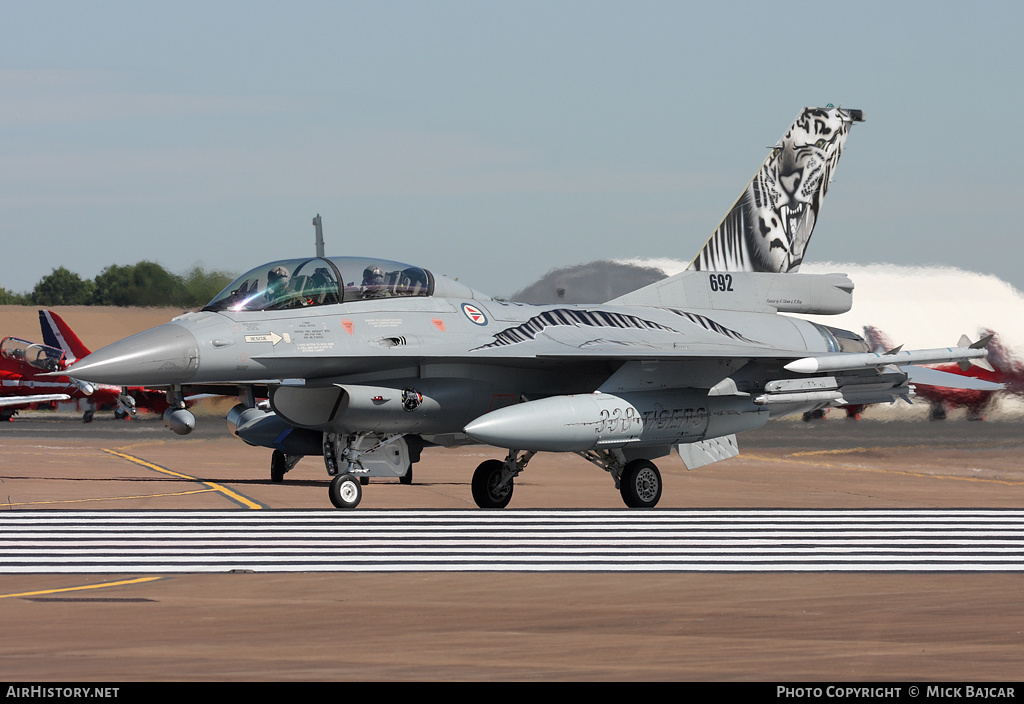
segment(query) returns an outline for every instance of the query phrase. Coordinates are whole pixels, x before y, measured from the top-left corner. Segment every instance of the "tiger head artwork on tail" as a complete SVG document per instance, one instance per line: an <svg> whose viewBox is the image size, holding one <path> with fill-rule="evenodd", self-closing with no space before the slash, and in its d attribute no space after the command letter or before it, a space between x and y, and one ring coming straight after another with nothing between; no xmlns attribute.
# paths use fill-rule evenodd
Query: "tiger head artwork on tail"
<svg viewBox="0 0 1024 704"><path fill-rule="evenodd" d="M785 273L798 271L818 216L820 207L852 123L864 121L863 111L830 107L823 108L805 108L776 146L688 269L706 271L739 271Z"/></svg>

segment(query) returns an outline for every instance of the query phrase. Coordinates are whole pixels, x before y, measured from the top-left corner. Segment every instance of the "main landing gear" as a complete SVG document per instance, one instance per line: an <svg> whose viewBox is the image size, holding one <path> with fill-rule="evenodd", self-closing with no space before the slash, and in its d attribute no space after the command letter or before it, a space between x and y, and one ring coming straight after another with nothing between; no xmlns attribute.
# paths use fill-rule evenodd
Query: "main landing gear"
<svg viewBox="0 0 1024 704"><path fill-rule="evenodd" d="M361 502L362 488L369 476L398 477L403 484L411 482L411 464L406 444L401 435L384 435L362 434L344 435L327 433L324 437L324 461L330 476L329 495L332 504L339 509L353 509ZM575 453L609 473L626 506L632 508L654 508L662 496L662 479L658 467L648 459L640 458L628 459L621 449L580 451ZM485 460L477 467L471 481L472 497L479 508L500 509L509 506L513 495L516 477L523 472L536 452L510 449L504 459ZM283 476L288 456L275 451L272 466L272 473L280 469ZM415 459L419 458L419 450L415 449Z"/></svg>
<svg viewBox="0 0 1024 704"><path fill-rule="evenodd" d="M526 466L535 453L531 452L524 452L520 458L518 451L510 450L507 457L504 461L496 460L488 460L480 464L474 472L471 485L474 500L479 508L505 508L510 502L514 488L514 479Z"/></svg>
<svg viewBox="0 0 1024 704"><path fill-rule="evenodd" d="M627 508L654 508L662 496L662 481L660 472L654 463L646 459L627 460L621 450L591 451L575 453L609 472ZM480 464L474 473L472 481L472 492L474 500L480 508L505 508L510 502L513 494L515 477L521 473L535 453L510 450L505 460L488 460Z"/></svg>
<svg viewBox="0 0 1024 704"><path fill-rule="evenodd" d="M285 474L293 468L303 456L301 455L287 455L283 452L279 450L274 450L271 461L271 481L275 483L283 482Z"/></svg>

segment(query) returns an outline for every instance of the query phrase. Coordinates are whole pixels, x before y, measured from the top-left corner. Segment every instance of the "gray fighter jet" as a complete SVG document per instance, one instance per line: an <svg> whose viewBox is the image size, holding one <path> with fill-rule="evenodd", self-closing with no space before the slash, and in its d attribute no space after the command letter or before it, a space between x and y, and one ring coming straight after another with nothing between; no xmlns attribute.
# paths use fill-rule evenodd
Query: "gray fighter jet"
<svg viewBox="0 0 1024 704"><path fill-rule="evenodd" d="M171 405L164 422L177 433L189 433L196 421L183 404L184 393L236 391L241 401L227 415L229 430L247 443L274 449L270 477L278 482L302 455L323 456L330 480L329 498L339 509L358 505L367 476L410 477L424 447L479 443L508 449L506 457L482 462L472 477L472 496L481 508L503 508L511 501L515 479L537 451L573 452L607 471L629 507L655 507L662 493L662 476L653 461L677 452L690 469L739 454L735 434L763 426L769 418L831 406L886 402L912 397L915 364L984 359L984 346L968 341L938 350L874 352L855 334L783 314L839 314L851 308L853 284L845 275L796 274L847 134L862 112L831 107L803 109L688 270L600 305L530 305L500 301L417 266L375 259L321 256L270 262L242 274L202 310L96 350L65 372L78 379L98 383L166 388Z"/></svg>

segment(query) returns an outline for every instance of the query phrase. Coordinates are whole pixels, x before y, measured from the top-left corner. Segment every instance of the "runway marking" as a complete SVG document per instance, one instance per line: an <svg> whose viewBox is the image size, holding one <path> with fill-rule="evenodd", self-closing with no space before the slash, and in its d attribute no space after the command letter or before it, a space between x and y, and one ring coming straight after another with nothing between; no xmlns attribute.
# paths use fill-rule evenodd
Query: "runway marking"
<svg viewBox="0 0 1024 704"><path fill-rule="evenodd" d="M920 447L927 447L931 449L944 446L929 445L931 446L899 446L863 448L854 448L842 450L826 450L795 452L781 457L770 456L744 452L736 458L779 463L790 463L851 471L856 471L907 476L917 478L937 479L983 483L992 483L1010 486L1024 486L1024 480L1016 481L1001 479L940 474L934 474L904 470L896 470L841 463L822 462L811 460L795 459L796 457L888 450L913 449ZM947 447L963 448L959 445L951 445Z"/></svg>
<svg viewBox="0 0 1024 704"><path fill-rule="evenodd" d="M791 453L792 456L830 454L840 454L858 452L893 450L947 449L964 449L984 447L991 447L991 444L983 443L963 443L941 444L894 445L887 446L879 445L868 447L861 447L830 449L798 451Z"/></svg>
<svg viewBox="0 0 1024 704"><path fill-rule="evenodd" d="M212 488L206 488L187 491L164 493L110 497L85 498L81 499L48 500L21 502L12 502L6 501L2 503L2 507L31 506L37 506L95 502L145 499L176 496L182 496L214 492L216 490Z"/></svg>
<svg viewBox="0 0 1024 704"><path fill-rule="evenodd" d="M111 449L103 448L104 452L118 457L155 471L187 480L200 483L236 502L252 510L260 510L266 507L220 484L203 480L168 469L139 458Z"/></svg>
<svg viewBox="0 0 1024 704"><path fill-rule="evenodd" d="M339 572L757 572L1024 573L1024 511L1013 509L680 509L646 511L624 510L367 510L345 511L295 510L237 511L16 511L0 513L0 574L117 574Z"/></svg>
<svg viewBox="0 0 1024 704"><path fill-rule="evenodd" d="M163 577L145 577L128 580L89 585L78 586L9 594L0 594L0 598L11 598L35 596L85 590L88 590L145 583L163 579Z"/></svg>

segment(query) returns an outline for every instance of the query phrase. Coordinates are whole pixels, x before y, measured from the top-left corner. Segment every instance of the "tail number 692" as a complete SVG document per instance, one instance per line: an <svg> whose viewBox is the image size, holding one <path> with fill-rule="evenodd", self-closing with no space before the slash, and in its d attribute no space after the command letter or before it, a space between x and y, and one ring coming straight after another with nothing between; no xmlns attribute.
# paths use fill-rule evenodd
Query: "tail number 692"
<svg viewBox="0 0 1024 704"><path fill-rule="evenodd" d="M711 290L716 292L721 291L733 291L733 278L731 274L719 274L710 274L710 284Z"/></svg>

